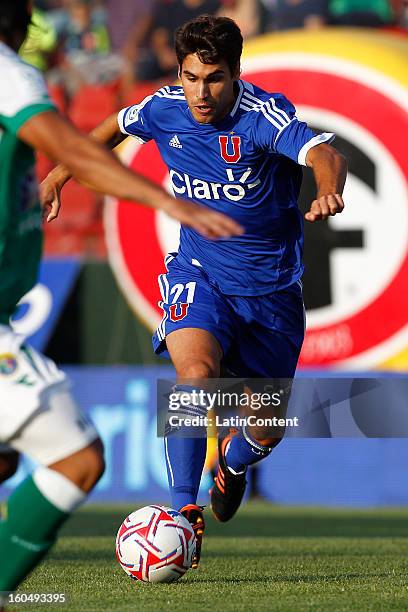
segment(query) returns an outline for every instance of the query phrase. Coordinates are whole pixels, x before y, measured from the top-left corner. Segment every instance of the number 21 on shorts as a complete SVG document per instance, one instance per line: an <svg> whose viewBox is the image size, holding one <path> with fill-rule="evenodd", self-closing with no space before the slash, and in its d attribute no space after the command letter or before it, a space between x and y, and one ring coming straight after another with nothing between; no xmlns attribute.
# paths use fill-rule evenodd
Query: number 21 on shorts
<svg viewBox="0 0 408 612"><path fill-rule="evenodd" d="M171 303L169 307L170 319L174 322L180 321L186 317L188 313L189 304L193 302L196 286L196 282L190 282L184 285L180 283L175 284L170 291ZM179 301L182 294L186 289L187 291L186 302Z"/></svg>

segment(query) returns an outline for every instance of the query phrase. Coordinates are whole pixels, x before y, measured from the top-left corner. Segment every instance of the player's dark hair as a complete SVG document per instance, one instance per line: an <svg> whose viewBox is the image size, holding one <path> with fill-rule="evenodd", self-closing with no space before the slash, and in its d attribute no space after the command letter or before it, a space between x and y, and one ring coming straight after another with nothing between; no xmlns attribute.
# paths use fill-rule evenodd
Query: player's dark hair
<svg viewBox="0 0 408 612"><path fill-rule="evenodd" d="M202 63L207 64L214 64L219 63L222 59L226 61L232 74L239 65L243 44L243 38L240 29L234 21L226 17L216 17L209 15L202 15L184 24L176 30L175 37L175 50L180 68L187 55L196 53Z"/></svg>
<svg viewBox="0 0 408 612"><path fill-rule="evenodd" d="M31 20L31 2L28 0L0 0L0 35L7 40L15 32L25 33Z"/></svg>

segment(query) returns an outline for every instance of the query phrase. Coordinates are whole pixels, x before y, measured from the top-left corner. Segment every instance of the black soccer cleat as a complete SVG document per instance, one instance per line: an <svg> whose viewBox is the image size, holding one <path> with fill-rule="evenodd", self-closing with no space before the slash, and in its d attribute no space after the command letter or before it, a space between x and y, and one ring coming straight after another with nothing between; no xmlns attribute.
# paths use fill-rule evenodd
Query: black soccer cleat
<svg viewBox="0 0 408 612"><path fill-rule="evenodd" d="M227 445L236 433L231 431L224 437L219 437L218 443L219 461L219 465L217 475L214 482L214 485L210 492L211 502L211 508L216 519L221 522L226 522L232 518L240 506L245 490L247 482L245 473L234 475L228 468L225 459L225 450Z"/></svg>
<svg viewBox="0 0 408 612"><path fill-rule="evenodd" d="M202 541L205 528L205 523L203 515L203 507L193 504L189 504L180 509L180 513L188 520L192 527L196 538L196 550L192 560L191 569L197 569L200 560Z"/></svg>

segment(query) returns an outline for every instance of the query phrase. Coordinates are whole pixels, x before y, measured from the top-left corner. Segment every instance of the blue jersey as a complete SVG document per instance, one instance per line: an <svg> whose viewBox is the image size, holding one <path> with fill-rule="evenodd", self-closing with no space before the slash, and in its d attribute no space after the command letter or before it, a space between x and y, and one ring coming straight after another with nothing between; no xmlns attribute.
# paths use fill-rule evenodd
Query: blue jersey
<svg viewBox="0 0 408 612"><path fill-rule="evenodd" d="M189 110L182 88L166 86L139 104L122 109L117 117L122 132L137 138L142 142L155 141L168 168L175 196L185 198L229 215L245 228L245 233L241 236L213 241L207 239L188 227L181 227L178 259L183 262L203 268L211 282L224 294L247 296L265 295L286 288L298 280L302 274L303 222L297 203L302 177L301 165L305 165L306 154L311 147L323 142L330 142L335 136L327 133L315 135L304 122L298 121L294 107L282 94L266 92L241 79L237 84L239 90L234 107L224 119L216 124L203 124L196 121Z"/></svg>

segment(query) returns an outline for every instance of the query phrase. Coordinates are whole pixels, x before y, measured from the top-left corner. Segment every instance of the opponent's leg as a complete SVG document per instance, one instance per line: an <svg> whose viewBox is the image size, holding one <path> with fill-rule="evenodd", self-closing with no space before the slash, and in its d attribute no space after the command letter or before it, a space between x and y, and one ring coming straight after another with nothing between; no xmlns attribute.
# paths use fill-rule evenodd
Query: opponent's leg
<svg viewBox="0 0 408 612"><path fill-rule="evenodd" d="M99 437L91 444L77 452L67 457L48 466L51 469L59 473L70 481L85 493L89 493L97 483L104 471L103 445Z"/></svg>
<svg viewBox="0 0 408 612"><path fill-rule="evenodd" d="M16 472L18 468L19 458L19 453L18 453L12 449L0 444L0 484L13 476ZM0 522L6 510L6 502L0 502ZM1 612L1 606L0 611Z"/></svg>
<svg viewBox="0 0 408 612"><path fill-rule="evenodd" d="M86 496L100 477L104 469L102 445L93 426L83 418L69 394L65 391L60 393L56 392L49 398L47 406L34 414L26 425L8 443L19 451L25 452L41 464L11 495L7 504L7 513L0 525L0 591L14 590L18 585L46 554L56 539L57 531L77 506L83 502Z"/></svg>
<svg viewBox="0 0 408 612"><path fill-rule="evenodd" d="M200 556L204 522L201 508L196 505L197 497L206 454L207 439L205 426L189 427L183 425L183 417L207 416L207 404L185 403L176 411L171 416L178 416L179 427L169 428L165 440L165 449L168 477L173 508L180 510L192 524L197 537L197 549L192 567L197 567ZM178 383L174 391L186 396L205 387L206 381L219 375L222 351L217 341L212 334L202 329L185 328L171 332L166 338L167 347L176 370Z"/></svg>
<svg viewBox="0 0 408 612"><path fill-rule="evenodd" d="M19 453L10 448L7 448L0 444L0 484L13 476L16 472L18 468L19 460Z"/></svg>

